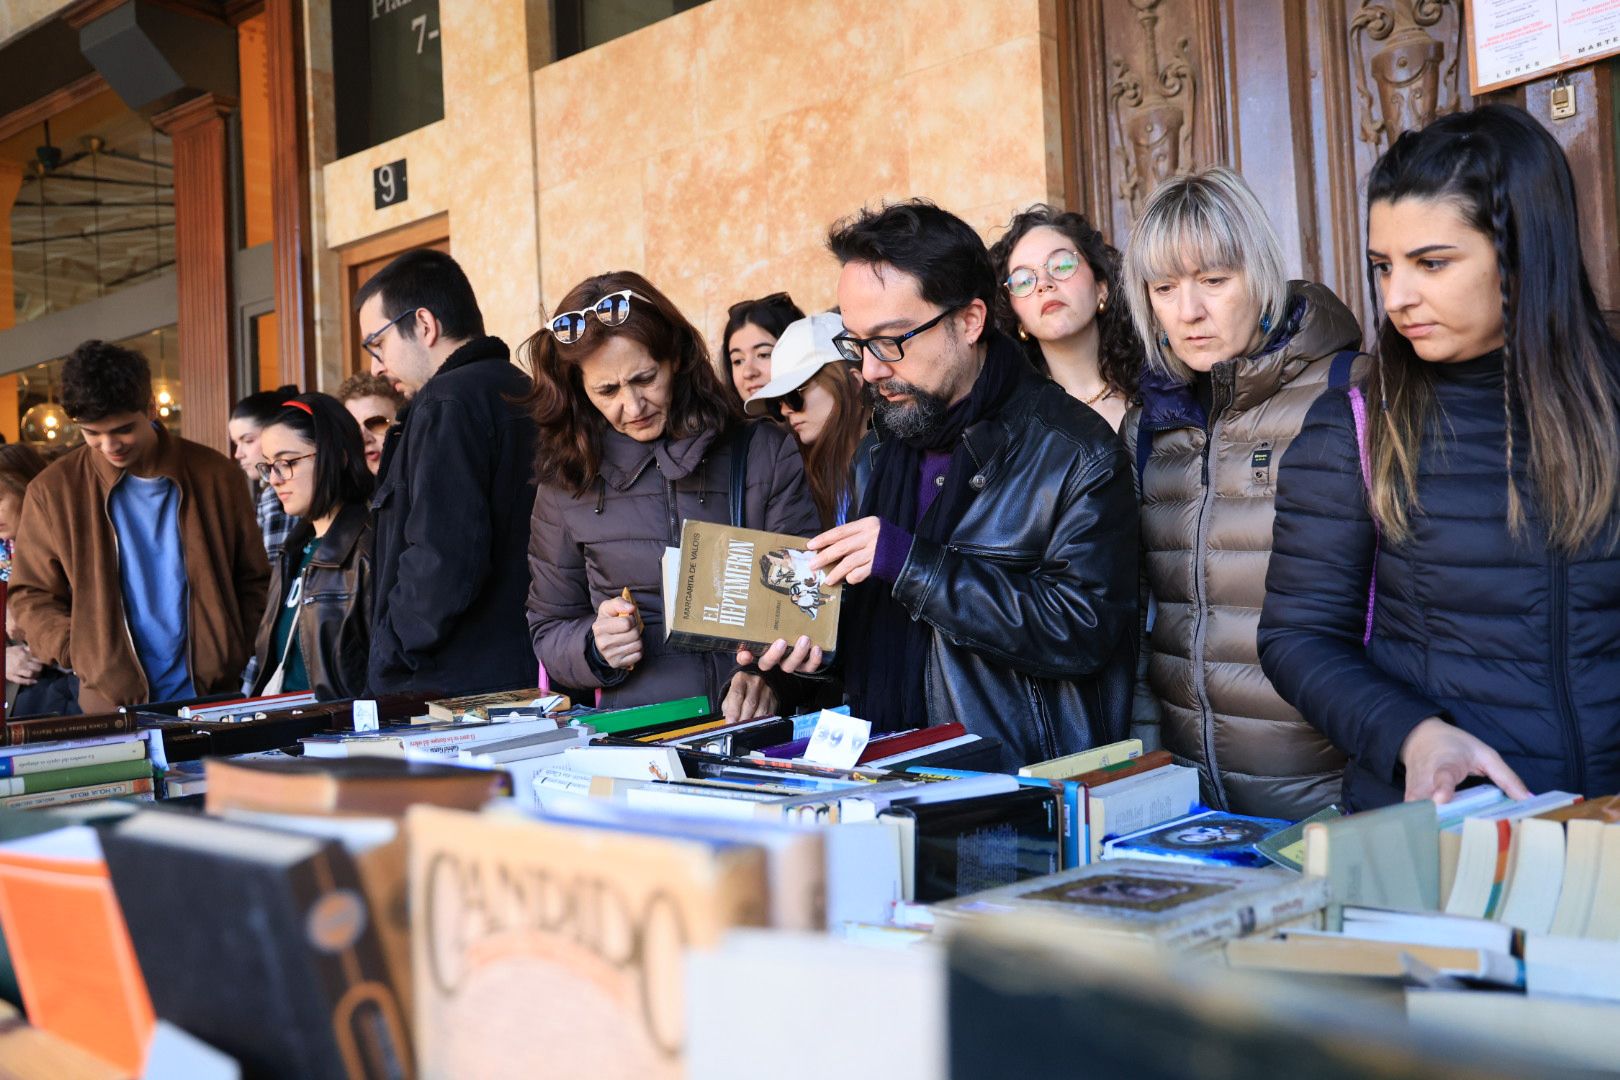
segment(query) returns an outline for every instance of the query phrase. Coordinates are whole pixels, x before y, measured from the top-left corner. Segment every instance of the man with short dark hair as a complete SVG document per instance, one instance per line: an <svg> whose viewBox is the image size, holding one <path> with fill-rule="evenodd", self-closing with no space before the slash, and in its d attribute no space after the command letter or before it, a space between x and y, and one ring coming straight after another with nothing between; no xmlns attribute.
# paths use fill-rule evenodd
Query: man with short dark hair
<svg viewBox="0 0 1620 1080"><path fill-rule="evenodd" d="M528 529L535 492L532 471L535 442L534 422L522 402L532 382L510 362L507 344L485 334L482 316L467 276L448 254L421 248L398 256L365 284L356 299L363 348L373 359L373 370L411 398L386 440L374 497L377 588L373 621L369 690L457 694L534 685L537 675L526 622Z"/></svg>
<svg viewBox="0 0 1620 1080"><path fill-rule="evenodd" d="M882 731L961 721L969 731L1000 739L1008 768L1124 738L1132 692L1136 627L1137 516L1130 465L1110 424L1031 368L1015 345L989 323L996 284L984 243L965 221L917 199L863 213L834 227L828 245L842 266L837 294L845 330L833 340L847 360L860 365L876 428L856 454L856 474L861 493L857 518L810 541L831 581L850 582L838 649L852 712ZM795 671L819 666L814 651L780 642L760 657L760 666Z"/></svg>
<svg viewBox="0 0 1620 1080"><path fill-rule="evenodd" d="M168 433L155 418L149 363L139 352L91 340L77 347L62 370L62 404L86 443L66 454L28 485L21 516L9 600L23 638L41 662L72 669L79 681L78 704L90 713L152 701L171 701L238 689L265 603L269 572L251 500L238 467L222 454Z"/></svg>

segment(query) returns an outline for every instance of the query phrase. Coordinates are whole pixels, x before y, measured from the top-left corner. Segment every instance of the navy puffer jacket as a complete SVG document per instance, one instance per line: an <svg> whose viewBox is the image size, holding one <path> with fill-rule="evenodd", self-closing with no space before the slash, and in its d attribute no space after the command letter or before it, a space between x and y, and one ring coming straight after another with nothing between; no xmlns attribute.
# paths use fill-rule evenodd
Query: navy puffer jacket
<svg viewBox="0 0 1620 1080"><path fill-rule="evenodd" d="M1439 716L1492 745L1533 791L1559 789L1591 795L1620 792L1620 555L1601 544L1567 558L1548 547L1529 497L1524 498L1528 526L1517 539L1508 528L1504 460L1502 357L1499 351L1466 363L1435 365L1440 413L1423 443L1418 480L1419 505L1408 542L1378 546L1363 490L1353 416L1346 391L1331 391L1316 402L1280 469L1274 540L1259 638L1262 667L1280 693L1352 758L1345 775L1344 797L1353 810L1399 801L1405 787L1399 752L1409 732L1426 717ZM1373 634L1363 648L1369 580L1377 550ZM1532 491L1520 465L1520 493ZM1514 444L1529 446L1522 423Z"/></svg>

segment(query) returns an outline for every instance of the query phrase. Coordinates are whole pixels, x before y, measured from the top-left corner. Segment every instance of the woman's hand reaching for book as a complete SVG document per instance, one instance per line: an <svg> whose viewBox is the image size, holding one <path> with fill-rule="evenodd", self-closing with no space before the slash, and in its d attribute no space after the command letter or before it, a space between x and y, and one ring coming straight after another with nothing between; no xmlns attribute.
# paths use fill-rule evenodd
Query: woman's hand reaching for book
<svg viewBox="0 0 1620 1080"><path fill-rule="evenodd" d="M722 714L727 722L738 722L769 715L775 710L777 703L776 694L761 675L749 672L738 672L732 678L722 705Z"/></svg>
<svg viewBox="0 0 1620 1080"><path fill-rule="evenodd" d="M1529 798L1531 794L1523 782L1494 749L1476 737L1435 716L1422 721L1410 732L1401 748L1400 757L1406 772L1405 800L1431 799L1440 804L1450 801L1460 783L1470 775L1484 776L1505 794L1516 799Z"/></svg>
<svg viewBox="0 0 1620 1080"><path fill-rule="evenodd" d="M787 674L812 674L820 671L825 665L825 656L820 647L812 645L808 636L802 636L792 645L780 638L758 657L749 649L739 647L736 658L738 665L744 667L757 667L759 671L780 670Z"/></svg>
<svg viewBox="0 0 1620 1080"><path fill-rule="evenodd" d="M612 596L600 605L591 631L597 650L609 667L621 670L631 670L643 657L642 628L634 603Z"/></svg>

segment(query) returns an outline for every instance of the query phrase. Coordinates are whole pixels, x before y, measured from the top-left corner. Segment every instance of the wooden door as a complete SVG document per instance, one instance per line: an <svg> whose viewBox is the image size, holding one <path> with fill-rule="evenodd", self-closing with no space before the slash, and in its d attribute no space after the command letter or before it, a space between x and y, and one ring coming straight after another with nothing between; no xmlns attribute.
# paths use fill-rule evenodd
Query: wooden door
<svg viewBox="0 0 1620 1080"><path fill-rule="evenodd" d="M417 248L429 248L450 253L448 215L440 214L351 245L338 251L342 269L343 307L347 327L343 336L344 376L369 369L369 359L360 348L359 324L354 307L354 298L367 281L399 254Z"/></svg>
<svg viewBox="0 0 1620 1080"><path fill-rule="evenodd" d="M1456 109L1471 107L1461 0L1059 0L1059 60L1067 202L1097 222L1121 249L1143 201L1161 179L1199 167L1221 163L1240 170L1272 215L1290 272L1332 287L1370 329L1373 313L1365 273L1365 180L1378 156L1401 134ZM1551 121L1548 108L1551 77L1490 98L1526 106L1564 144L1575 170L1594 284L1605 307L1620 307L1620 247L1614 243L1618 223L1612 62L1572 73L1581 109L1573 120Z"/></svg>

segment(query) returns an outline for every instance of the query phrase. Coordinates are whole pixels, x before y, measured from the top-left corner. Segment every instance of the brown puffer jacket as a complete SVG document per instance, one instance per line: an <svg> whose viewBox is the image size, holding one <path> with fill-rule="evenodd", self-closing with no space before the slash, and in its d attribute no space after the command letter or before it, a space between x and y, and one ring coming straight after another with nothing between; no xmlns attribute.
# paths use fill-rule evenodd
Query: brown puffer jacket
<svg viewBox="0 0 1620 1080"><path fill-rule="evenodd" d="M1134 461L1141 462L1136 443L1145 435L1153 440L1141 483L1141 540L1153 604L1148 681L1160 707L1163 745L1182 763L1199 767L1205 800L1212 806L1247 814L1298 819L1326 806L1338 795L1345 758L1276 693L1258 663L1257 632L1270 553L1277 469L1312 404L1328 386L1335 356L1359 348L1361 333L1356 318L1325 286L1292 281L1287 318L1259 355L1220 363L1211 371L1211 420L1191 387L1151 372L1144 374L1141 404L1127 416L1121 430Z"/></svg>
<svg viewBox="0 0 1620 1080"><path fill-rule="evenodd" d="M720 437L711 431L686 439L645 444L611 431L603 439L601 478L582 497L551 485L541 484L534 505L529 552L531 587L528 600L528 623L536 654L553 683L576 689L602 688L602 707L624 707L706 694L716 710L736 665L732 653L692 653L665 648L660 561L664 547L679 545L683 519L729 523L734 432ZM808 537L822 531L796 443L779 425L753 421L748 445L743 524L749 528ZM591 630L599 604L629 586L644 623L643 658L632 671L610 670L591 657Z"/></svg>

